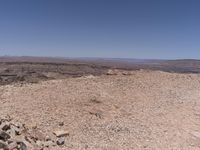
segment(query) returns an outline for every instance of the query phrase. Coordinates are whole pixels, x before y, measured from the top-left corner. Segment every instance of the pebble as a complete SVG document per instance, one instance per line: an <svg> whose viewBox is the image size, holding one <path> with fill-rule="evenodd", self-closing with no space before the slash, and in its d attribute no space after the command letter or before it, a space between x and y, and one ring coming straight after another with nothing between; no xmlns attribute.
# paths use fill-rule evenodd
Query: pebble
<svg viewBox="0 0 200 150"><path fill-rule="evenodd" d="M63 126L64 124L64 122L59 122L59 126Z"/></svg>
<svg viewBox="0 0 200 150"><path fill-rule="evenodd" d="M63 145L65 142L65 138L63 137L59 137L61 138L58 138L56 142L58 146L59 145Z"/></svg>

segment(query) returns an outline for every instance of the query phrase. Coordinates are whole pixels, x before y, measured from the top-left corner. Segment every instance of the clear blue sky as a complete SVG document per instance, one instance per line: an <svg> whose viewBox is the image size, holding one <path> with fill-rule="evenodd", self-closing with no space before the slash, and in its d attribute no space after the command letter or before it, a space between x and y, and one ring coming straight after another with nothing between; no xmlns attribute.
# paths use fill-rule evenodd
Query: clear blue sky
<svg viewBox="0 0 200 150"><path fill-rule="evenodd" d="M165 59L186 58L195 58L200 59L200 0L0 0L0 55L21 55L44 56L80 57L103 57L152 58Z"/></svg>

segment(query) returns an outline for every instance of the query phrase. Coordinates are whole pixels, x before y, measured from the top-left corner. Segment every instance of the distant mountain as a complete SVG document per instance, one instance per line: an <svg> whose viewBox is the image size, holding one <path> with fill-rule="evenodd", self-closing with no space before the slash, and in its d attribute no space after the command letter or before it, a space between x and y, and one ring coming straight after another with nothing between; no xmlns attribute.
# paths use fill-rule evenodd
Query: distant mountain
<svg viewBox="0 0 200 150"><path fill-rule="evenodd" d="M40 63L54 63L75 64L86 64L102 66L114 68L125 69L129 69L127 70L133 69L133 70L137 69L141 69L160 70L170 72L194 73L200 73L200 60L192 59L185 59L171 60L151 59L141 59L121 58L92 58L82 57L78 58L62 57L42 57L22 56L17 57L13 56L1 56L0 59L0 63L3 62L10 62L14 63L19 62Z"/></svg>

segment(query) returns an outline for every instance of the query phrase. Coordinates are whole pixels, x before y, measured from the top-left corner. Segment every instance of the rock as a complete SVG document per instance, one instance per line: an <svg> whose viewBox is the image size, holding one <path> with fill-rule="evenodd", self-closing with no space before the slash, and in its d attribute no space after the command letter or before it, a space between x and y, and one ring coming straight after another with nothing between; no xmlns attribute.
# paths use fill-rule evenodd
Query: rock
<svg viewBox="0 0 200 150"><path fill-rule="evenodd" d="M24 126L24 125L18 122L13 124L12 125L18 128L23 128Z"/></svg>
<svg viewBox="0 0 200 150"><path fill-rule="evenodd" d="M27 145L22 141L18 141L17 143L19 146L20 150L28 150L27 147Z"/></svg>
<svg viewBox="0 0 200 150"><path fill-rule="evenodd" d="M59 137L61 138L58 138L56 142L58 146L59 145L63 145L65 142L65 138L63 137Z"/></svg>
<svg viewBox="0 0 200 150"><path fill-rule="evenodd" d="M7 144L4 142L0 140L0 149L7 150L9 150L8 144Z"/></svg>
<svg viewBox="0 0 200 150"><path fill-rule="evenodd" d="M57 145L51 141L47 141L45 142L44 143L44 147L52 147Z"/></svg>
<svg viewBox="0 0 200 150"><path fill-rule="evenodd" d="M35 143L34 140L27 136L24 137L25 141L27 141L27 142L32 144Z"/></svg>
<svg viewBox="0 0 200 150"><path fill-rule="evenodd" d="M95 110L92 110L88 112L92 115L96 115L95 116L101 119L103 118L103 114L102 111Z"/></svg>
<svg viewBox="0 0 200 150"><path fill-rule="evenodd" d="M46 136L45 139L45 141L50 141L52 139L48 136Z"/></svg>
<svg viewBox="0 0 200 150"><path fill-rule="evenodd" d="M45 135L44 133L37 128L29 128L26 126L18 123L14 123L5 119L3 120L0 119L0 150L17 150L15 149L22 150L29 150L36 149L34 150L51 149L55 149L52 147L59 145L63 145L65 141L64 135L65 136L69 135L70 134L66 131L58 130L60 131L55 131L54 134L58 137L57 142L55 138L57 137L53 136L50 139L50 137ZM59 126L63 126L65 122L61 122L60 121Z"/></svg>
<svg viewBox="0 0 200 150"><path fill-rule="evenodd" d="M0 124L0 129L3 129L1 130L6 131L10 129L10 123L6 121L7 122L2 122L1 126Z"/></svg>
<svg viewBox="0 0 200 150"><path fill-rule="evenodd" d="M98 104L103 103L101 101L96 98L98 97L92 97L90 100L90 102Z"/></svg>
<svg viewBox="0 0 200 150"><path fill-rule="evenodd" d="M8 134L4 131L0 131L0 140L6 141L7 140L10 138L11 138L9 134Z"/></svg>
<svg viewBox="0 0 200 150"><path fill-rule="evenodd" d="M46 136L40 131L39 131L35 129L30 132L31 137L35 139L36 140L45 141Z"/></svg>
<svg viewBox="0 0 200 150"><path fill-rule="evenodd" d="M85 78L90 79L94 79L96 77L93 75L87 75L89 76L85 76Z"/></svg>
<svg viewBox="0 0 200 150"><path fill-rule="evenodd" d="M19 147L20 150L30 150L34 149L34 145L33 145L25 140L21 140L23 141L17 141L17 143Z"/></svg>
<svg viewBox="0 0 200 150"><path fill-rule="evenodd" d="M64 122L59 122L59 126L63 126L64 124Z"/></svg>
<svg viewBox="0 0 200 150"><path fill-rule="evenodd" d="M38 140L37 142L36 140L36 143L38 146L43 147L44 145L44 143L43 142Z"/></svg>
<svg viewBox="0 0 200 150"><path fill-rule="evenodd" d="M6 121L10 122L12 119L13 118L9 115L6 115L4 119Z"/></svg>
<svg viewBox="0 0 200 150"><path fill-rule="evenodd" d="M7 140L7 143L10 144L14 142L15 142L17 141L11 138Z"/></svg>
<svg viewBox="0 0 200 150"><path fill-rule="evenodd" d="M23 126L29 129L37 129L38 127L37 123L35 122L29 122Z"/></svg>
<svg viewBox="0 0 200 150"><path fill-rule="evenodd" d="M18 146L16 142L11 142L13 143L9 144L8 148L10 149L8 150L13 150L17 148Z"/></svg>
<svg viewBox="0 0 200 150"><path fill-rule="evenodd" d="M200 132L194 131L190 133L195 137L200 139Z"/></svg>
<svg viewBox="0 0 200 150"><path fill-rule="evenodd" d="M27 150L32 149L30 150L34 149L34 142L30 139L28 139L25 135L25 137L21 135L20 136L16 136L14 140L14 142L15 140L18 145L20 150L26 150L29 149Z"/></svg>
<svg viewBox="0 0 200 150"><path fill-rule="evenodd" d="M124 71L123 70L122 75L132 75L132 72L130 71Z"/></svg>
<svg viewBox="0 0 200 150"><path fill-rule="evenodd" d="M13 138L14 138L16 134L14 130L11 129L6 132L7 133Z"/></svg>
<svg viewBox="0 0 200 150"><path fill-rule="evenodd" d="M117 74L116 70L109 69L106 74L109 75L117 75Z"/></svg>
<svg viewBox="0 0 200 150"><path fill-rule="evenodd" d="M20 135L21 134L23 129L13 125L11 125L11 129L13 133L14 131L16 135Z"/></svg>
<svg viewBox="0 0 200 150"><path fill-rule="evenodd" d="M67 131L60 130L52 132L58 137L68 136L69 134L69 132Z"/></svg>

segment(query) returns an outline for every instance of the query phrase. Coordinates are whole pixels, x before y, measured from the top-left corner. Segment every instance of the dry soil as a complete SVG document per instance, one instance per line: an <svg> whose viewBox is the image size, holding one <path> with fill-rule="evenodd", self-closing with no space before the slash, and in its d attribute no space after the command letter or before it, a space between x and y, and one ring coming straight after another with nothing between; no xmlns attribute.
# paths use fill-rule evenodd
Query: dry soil
<svg viewBox="0 0 200 150"><path fill-rule="evenodd" d="M94 76L86 76L75 78L71 78L56 80L44 81L34 84L21 84L17 83L9 85L4 85L0 87L0 116L10 115L15 120L24 123L28 126L36 126L46 134L50 133L54 130L61 129L69 131L69 136L66 138L64 146L61 146L60 149L70 149L108 150L186 150L195 150L200 149L200 75L196 74L187 74L169 73L158 71L142 71L132 71L127 74L108 75ZM59 126L60 122L64 122L64 126Z"/></svg>

